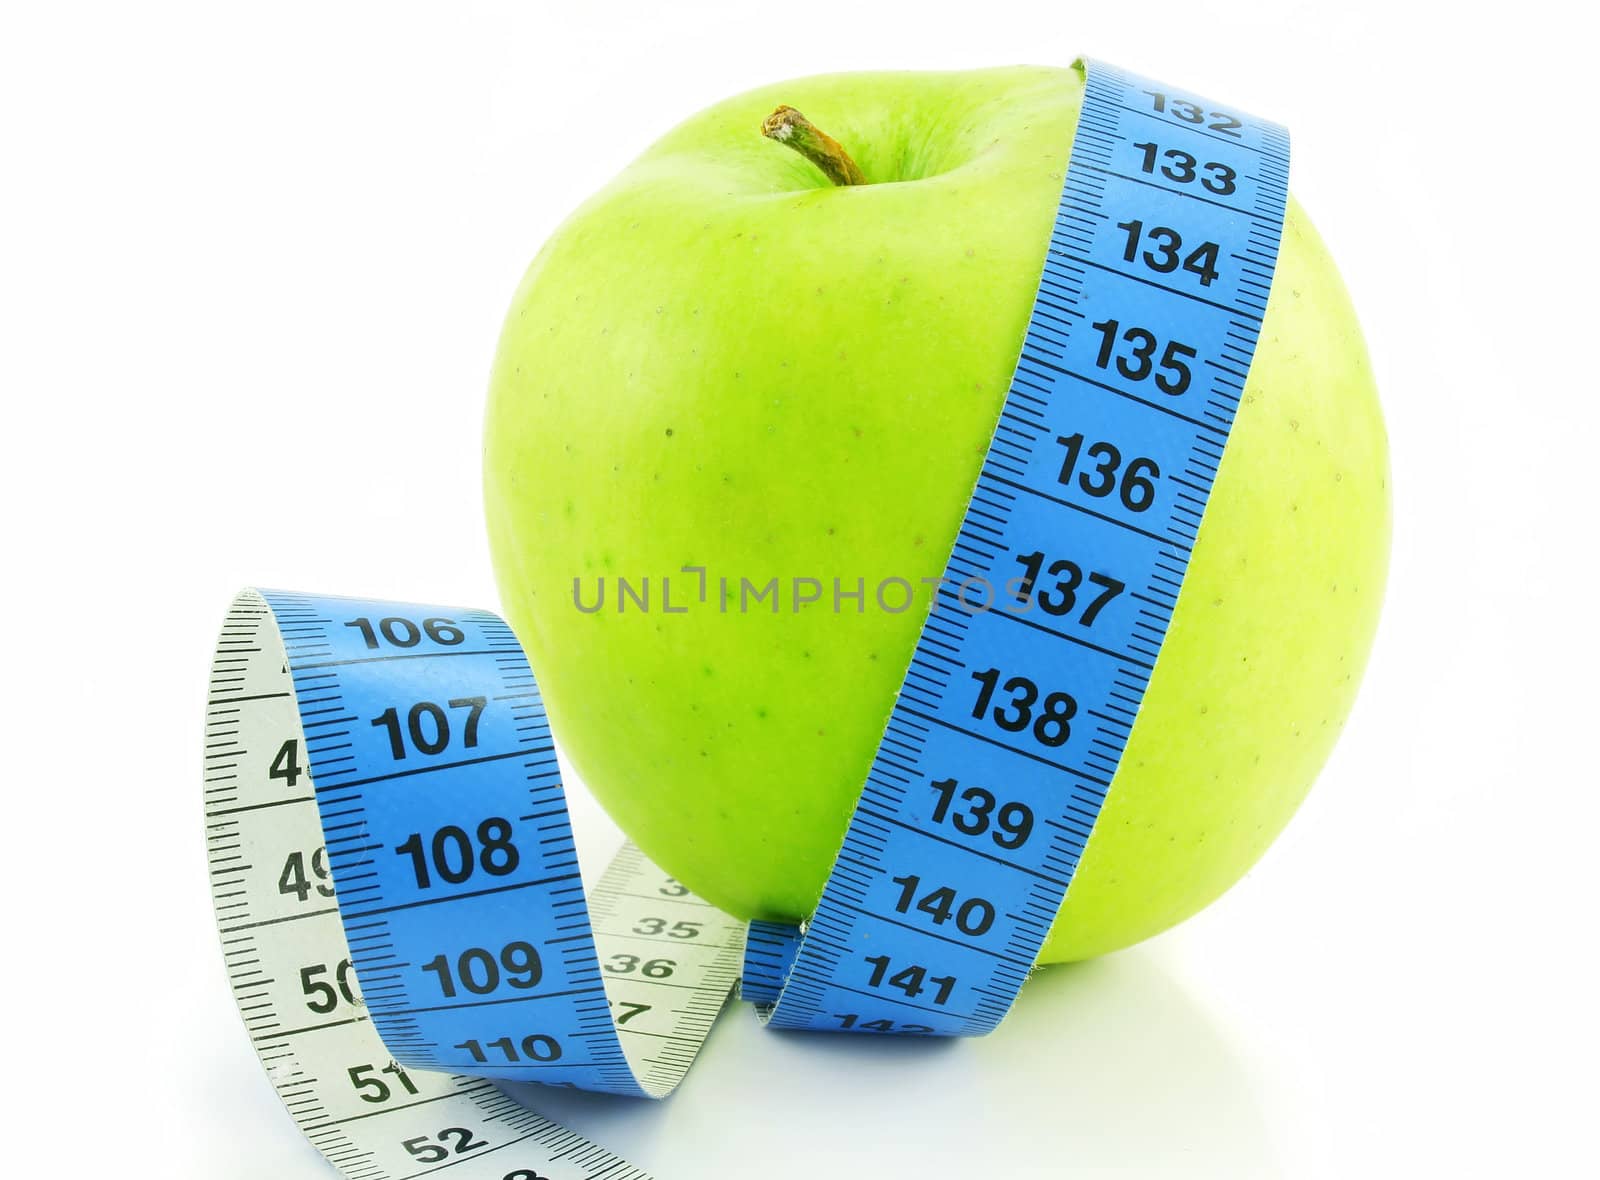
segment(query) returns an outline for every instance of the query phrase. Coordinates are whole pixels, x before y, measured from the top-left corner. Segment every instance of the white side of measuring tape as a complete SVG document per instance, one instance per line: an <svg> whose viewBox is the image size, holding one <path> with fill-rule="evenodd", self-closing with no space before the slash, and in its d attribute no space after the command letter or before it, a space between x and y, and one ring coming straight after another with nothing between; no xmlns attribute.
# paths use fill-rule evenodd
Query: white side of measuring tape
<svg viewBox="0 0 1600 1180"><path fill-rule="evenodd" d="M787 1027L927 1035L981 1034L999 1023L1028 973L1090 835L1160 648L1264 316L1286 195L1287 139L1280 128L1092 63L1062 201L1017 373L946 572L951 584L979 576L996 586L1019 564L1018 609L977 611L957 593L941 593L930 616L821 903L804 931L764 922L746 931L625 847L585 902L549 730L532 672L509 627L488 612L259 591L238 596L218 646L208 707L206 805L213 891L230 981L263 1065L304 1133L344 1174L362 1180L419 1176L443 1169L474 1180L587 1180L643 1174L507 1099L489 1079L508 1078L661 1098L681 1080L737 979L765 1019Z"/></svg>

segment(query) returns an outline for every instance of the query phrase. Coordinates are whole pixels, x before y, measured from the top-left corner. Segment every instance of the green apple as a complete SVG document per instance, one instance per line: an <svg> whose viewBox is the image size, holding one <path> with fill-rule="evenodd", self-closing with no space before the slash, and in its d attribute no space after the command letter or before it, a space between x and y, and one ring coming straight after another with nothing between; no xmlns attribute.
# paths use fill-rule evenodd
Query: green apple
<svg viewBox="0 0 1600 1180"><path fill-rule="evenodd" d="M1079 114L1084 79L1075 69L1020 67L967 72L850 74L800 79L726 100L676 127L573 215L542 248L515 295L494 362L486 424L485 479L489 536L505 607L537 670L557 736L596 797L646 853L698 894L738 916L798 920L816 905L930 604L924 588L912 610L881 609L871 589L887 578L935 578L942 572L1018 357ZM1390 520L1385 432L1360 331L1335 266L1299 205L1291 201L1262 338L1166 642L1102 815L1040 960L1061 962L1123 947L1180 921L1223 893L1258 858L1304 798L1350 708L1375 628L1387 565ZM866 183L836 184L805 156L762 135L764 118L791 103L836 140ZM740 591L776 577L785 599L777 613ZM825 589L821 601L795 611L790 587L812 577ZM846 591L866 580L866 608L833 595L835 577ZM618 577L635 589L619 611Z"/></svg>

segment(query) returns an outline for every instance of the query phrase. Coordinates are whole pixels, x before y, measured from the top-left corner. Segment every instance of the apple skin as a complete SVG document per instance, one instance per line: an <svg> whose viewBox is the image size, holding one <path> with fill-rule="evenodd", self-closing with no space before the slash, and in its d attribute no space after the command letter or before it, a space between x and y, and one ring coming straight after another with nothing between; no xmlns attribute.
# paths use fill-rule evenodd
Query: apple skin
<svg viewBox="0 0 1600 1180"><path fill-rule="evenodd" d="M490 543L507 616L529 651L559 740L594 795L644 851L696 893L739 917L797 920L815 908L929 606L925 590L904 614L878 610L869 590L884 578L940 575L1018 359L1084 89L1076 70L1016 67L966 72L849 74L798 79L731 98L681 123L573 215L542 248L516 293L494 361L486 425L485 492ZM1082 959L1134 943L1178 922L1218 897L1255 862L1301 802L1348 714L1376 627L1391 531L1385 433L1361 333L1335 266L1292 199L1262 336L1171 626L1107 803L1039 961ZM764 116L788 102L845 145L872 184L834 189L807 160L758 134ZM822 603L799 610L717 610L717 577L733 582L816 577L828 588ZM615 577L651 581L651 610L616 611ZM832 578L869 586L868 609L833 612ZM574 577L591 605L601 576L609 597L600 613L574 607ZM700 604L688 565L709 570L710 601ZM687 614L662 611L663 575Z"/></svg>

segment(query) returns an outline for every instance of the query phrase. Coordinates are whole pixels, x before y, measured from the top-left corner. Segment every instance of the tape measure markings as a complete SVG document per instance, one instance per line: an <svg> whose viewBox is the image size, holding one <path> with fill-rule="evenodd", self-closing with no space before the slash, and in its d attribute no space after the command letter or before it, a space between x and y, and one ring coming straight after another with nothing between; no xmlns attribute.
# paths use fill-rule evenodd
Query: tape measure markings
<svg viewBox="0 0 1600 1180"><path fill-rule="evenodd" d="M895 903L860 880L835 872L802 942L786 988L767 1015L784 1027L833 1028L853 996L869 996L887 1012L878 1023L893 1028L895 1010L916 1014L912 1031L971 1034L994 1026L1030 967L1078 861L1131 729L1181 583L1204 504L1237 399L1217 382L1245 375L1257 317L1265 299L1219 265L1228 233L1189 215L1187 194L1149 183L1121 193L1113 164L1120 143L1154 161L1164 156L1232 183L1244 169L1186 152L1188 128L1167 125L1151 142L1134 144L1121 125L1133 79L1097 64L1088 70L1083 114L1017 372L946 570L992 588L1001 554L1018 555L1031 589L1048 554L1094 554L1097 573L1139 569L1141 617L1123 622L1115 642L1082 642L1070 632L967 603L962 591L937 595L841 851L841 860L869 865L878 881L921 883L908 867L935 863L987 909L982 921L956 926L965 939L901 922L914 889ZM980 869L972 847L931 830L942 817L907 794L917 781L927 788L1005 782L1028 828ZM1181 118L1254 129L1253 123L1167 91L1150 89L1156 104ZM1147 240L1144 262L1158 272L1190 271L1205 289L1224 278L1213 299L1133 271ZM1160 475L1179 469L1189 481L1165 506L1165 523L1144 526L1142 513L1157 501ZM1033 774L1023 763L1042 764L1072 777L1065 807ZM1003 734L978 727L1005 676L1015 717L992 714ZM1035 674L1037 635L1061 641L1048 668L1070 693ZM1098 451L1107 483L1092 485L1076 464ZM1020 867L1041 875L1051 888L1026 891L1013 880ZM1024 852L1037 816L1051 832L1039 853ZM1217 371L1200 407L1195 374L1204 364ZM1070 564L1069 608L1088 568ZM1081 719L1095 722L1089 741L1072 740L1082 701ZM985 820L1000 800L986 786L978 789ZM1042 454L1038 443L1053 434L1067 455ZM946 905L954 892L947 884L922 900ZM1256 203L1283 201L1257 180ZM1115 224L1103 205L1140 214ZM1126 468L1114 442L1136 441ZM1105 588L1113 598L1129 585L1118 576ZM1009 739L1032 723L1033 744ZM1107 499L1121 473L1120 510ZM1151 376L1166 402L1144 391ZM1185 231L1200 248L1181 253ZM917 1001L934 984L932 1003ZM971 706L970 680L981 687ZM1080 354L1099 343L1094 360Z"/></svg>
<svg viewBox="0 0 1600 1180"><path fill-rule="evenodd" d="M459 1180L598 1180L649 1180L643 1172L511 1100L485 1079L406 1070L395 1061L357 1000L353 1015L301 1024L290 1017L298 1000L322 1004L323 991L292 992L291 981L317 989L327 978L335 996L340 983L326 971L347 946L336 906L314 904L331 896L326 867L315 858L324 837L312 795L241 802L240 789L264 792L275 783L259 773L271 753L303 738L288 674L288 658L266 602L255 592L245 592L231 609L218 650L208 705L206 762L214 793L207 806L208 854L226 971L253 1046L280 1098L309 1141L351 1180L418 1176L448 1166ZM539 1159L538 1171L498 1162L507 1148ZM259 772L249 782L241 777L241 764L254 757ZM246 888L245 882L264 873L277 887ZM251 685L274 685L274 691L239 691Z"/></svg>

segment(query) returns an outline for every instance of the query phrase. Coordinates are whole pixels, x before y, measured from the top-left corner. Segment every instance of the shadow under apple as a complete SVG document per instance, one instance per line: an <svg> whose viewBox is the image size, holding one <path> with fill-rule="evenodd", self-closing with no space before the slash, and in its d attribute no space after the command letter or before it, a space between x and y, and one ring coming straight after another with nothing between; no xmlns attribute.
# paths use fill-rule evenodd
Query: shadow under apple
<svg viewBox="0 0 1600 1180"><path fill-rule="evenodd" d="M1211 1018L1169 973L1156 950L1142 947L1094 961L1044 968L1033 976L999 1030L984 1039L950 1040L779 1032L763 1029L748 1011L725 1012L684 1085L662 1104L518 1084L506 1088L521 1101L660 1177L760 1175L767 1178L870 1175L892 1165L938 1167L940 1175L1252 1177L1281 1174L1251 1077Z"/></svg>

